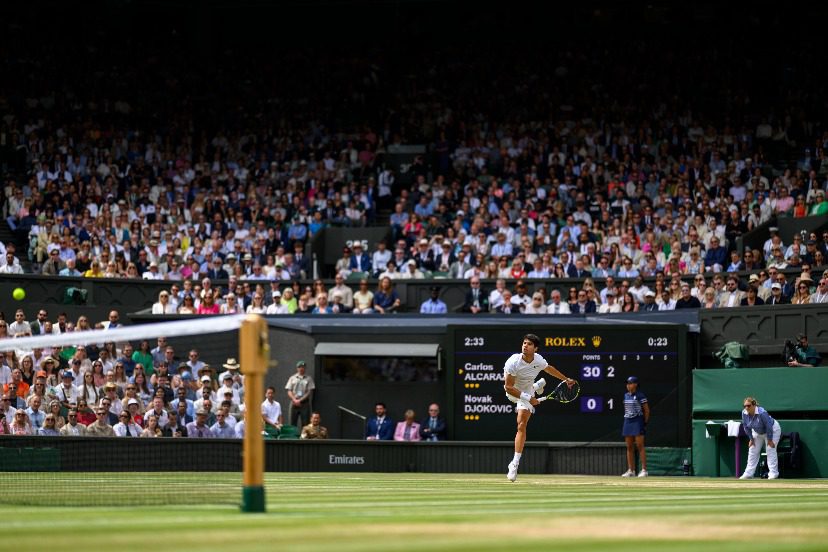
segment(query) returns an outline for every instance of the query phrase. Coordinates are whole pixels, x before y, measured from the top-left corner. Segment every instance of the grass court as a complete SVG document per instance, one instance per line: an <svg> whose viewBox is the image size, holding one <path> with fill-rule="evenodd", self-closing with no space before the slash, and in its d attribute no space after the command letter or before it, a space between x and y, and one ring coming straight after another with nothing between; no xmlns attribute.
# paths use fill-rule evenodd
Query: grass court
<svg viewBox="0 0 828 552"><path fill-rule="evenodd" d="M6 484L0 507L4 550L68 549L73 550L278 550L331 551L460 550L465 551L518 550L522 547L587 551L659 551L826 550L828 546L828 480L743 481L689 477L652 477L645 479L573 476L521 476L511 484L501 475L421 474L351 474L267 473L267 514L242 514L233 503L240 494L240 474L212 473L186 474L25 474L26 486L39 495L30 505L9 504L9 493L25 492L20 485ZM142 495L141 501L152 503L153 489L175 490L176 504L132 506L130 498ZM199 494L199 487L212 484L212 491ZM15 474L5 473L3 480L12 483Z"/></svg>

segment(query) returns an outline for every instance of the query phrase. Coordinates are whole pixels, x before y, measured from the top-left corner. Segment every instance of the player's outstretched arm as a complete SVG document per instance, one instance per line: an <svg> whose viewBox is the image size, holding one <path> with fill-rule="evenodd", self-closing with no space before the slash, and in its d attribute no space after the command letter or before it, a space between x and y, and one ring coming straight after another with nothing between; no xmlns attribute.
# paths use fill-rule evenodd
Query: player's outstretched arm
<svg viewBox="0 0 828 552"><path fill-rule="evenodd" d="M551 365L547 365L544 371L549 374L563 381L566 381L568 385L572 386L575 382L575 380L564 375L558 369Z"/></svg>

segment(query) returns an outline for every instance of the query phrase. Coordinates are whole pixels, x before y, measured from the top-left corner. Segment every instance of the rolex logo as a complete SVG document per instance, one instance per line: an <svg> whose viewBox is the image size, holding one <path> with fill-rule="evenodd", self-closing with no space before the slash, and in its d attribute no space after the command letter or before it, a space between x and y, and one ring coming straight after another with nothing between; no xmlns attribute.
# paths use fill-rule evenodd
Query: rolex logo
<svg viewBox="0 0 828 552"><path fill-rule="evenodd" d="M598 347L600 346L602 340L601 336L597 336L597 335L592 337L592 342L593 346L597 348Z"/></svg>

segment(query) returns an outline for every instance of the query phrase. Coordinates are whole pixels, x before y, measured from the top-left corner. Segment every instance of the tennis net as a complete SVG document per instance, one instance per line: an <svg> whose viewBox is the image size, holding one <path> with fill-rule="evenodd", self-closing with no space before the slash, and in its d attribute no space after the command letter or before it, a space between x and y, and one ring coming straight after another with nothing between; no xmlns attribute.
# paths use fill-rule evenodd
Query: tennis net
<svg viewBox="0 0 828 552"><path fill-rule="evenodd" d="M241 498L244 419L244 379L234 358L239 358L239 331L245 316L220 316L200 319L131 326L115 329L0 340L0 350L13 352L5 357L18 365L23 358L40 358L32 384L26 390L13 379L11 388L4 385L0 443L0 505L70 506L79 502L87 506L149 506L165 504L238 504ZM176 355L154 355L144 370L140 362L127 367L129 347L137 351L145 339L156 345L161 336L165 347L172 347ZM104 358L103 369L95 365ZM198 353L194 362L190 352Z"/></svg>

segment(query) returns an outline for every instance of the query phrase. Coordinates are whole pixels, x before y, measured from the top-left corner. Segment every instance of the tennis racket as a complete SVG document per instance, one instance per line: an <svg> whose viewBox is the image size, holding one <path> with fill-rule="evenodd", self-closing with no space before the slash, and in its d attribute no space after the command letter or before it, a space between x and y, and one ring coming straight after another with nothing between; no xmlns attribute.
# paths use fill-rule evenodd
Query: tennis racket
<svg viewBox="0 0 828 552"><path fill-rule="evenodd" d="M578 397L580 389L579 384L576 382L569 386L566 381L561 381L553 391L547 395L537 398L538 402L542 402L551 399L563 403L568 403L573 401Z"/></svg>

